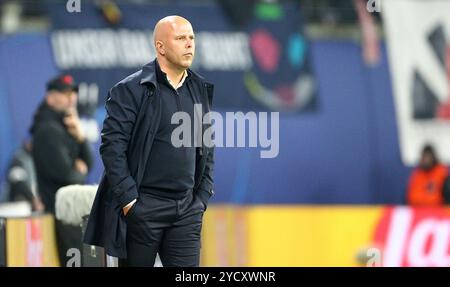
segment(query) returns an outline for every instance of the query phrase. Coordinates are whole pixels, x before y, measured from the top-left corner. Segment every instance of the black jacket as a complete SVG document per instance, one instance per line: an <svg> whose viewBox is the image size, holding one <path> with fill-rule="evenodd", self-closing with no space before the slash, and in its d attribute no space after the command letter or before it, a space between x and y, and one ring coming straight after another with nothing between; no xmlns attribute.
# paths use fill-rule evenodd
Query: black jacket
<svg viewBox="0 0 450 287"><path fill-rule="evenodd" d="M92 156L89 146L87 142L80 144L69 134L63 121L64 117L64 113L54 111L44 101L40 106L35 114L33 123L30 131L33 136L33 141L32 153L35 166L39 193L45 206L46 211L54 213L55 207L55 194L60 187L72 184L82 184L87 176L79 172L74 167L75 159L79 158L85 162L90 170L92 163Z"/></svg>
<svg viewBox="0 0 450 287"><path fill-rule="evenodd" d="M114 86L109 92L105 107L107 112L101 135L102 141L100 148L100 152L105 168L89 218L84 239L85 243L104 247L109 255L121 258L126 258L126 223L123 215L122 208L138 196L138 192L161 116L161 98L155 72L155 65L156 61L152 61L137 72L129 76ZM213 193L213 181L214 149L204 146L197 148L194 191L206 206L210 197ZM188 86L192 95L198 97L197 101L202 103L204 114L210 111L213 93L213 85L206 82L203 78L192 71L188 70L191 80Z"/></svg>

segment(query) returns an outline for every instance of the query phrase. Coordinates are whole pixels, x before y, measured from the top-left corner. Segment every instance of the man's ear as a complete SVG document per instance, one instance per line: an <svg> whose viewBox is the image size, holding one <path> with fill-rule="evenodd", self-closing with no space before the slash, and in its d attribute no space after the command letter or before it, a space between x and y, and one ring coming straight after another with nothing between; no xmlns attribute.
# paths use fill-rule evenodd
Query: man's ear
<svg viewBox="0 0 450 287"><path fill-rule="evenodd" d="M162 55L166 55L165 54L164 44L160 41L156 41L156 44L155 44L157 52L158 53Z"/></svg>

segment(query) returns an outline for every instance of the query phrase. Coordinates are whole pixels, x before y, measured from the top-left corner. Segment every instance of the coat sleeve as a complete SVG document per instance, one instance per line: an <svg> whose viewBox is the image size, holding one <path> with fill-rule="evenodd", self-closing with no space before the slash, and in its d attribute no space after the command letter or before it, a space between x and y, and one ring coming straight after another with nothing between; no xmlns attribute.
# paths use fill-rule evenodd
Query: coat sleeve
<svg viewBox="0 0 450 287"><path fill-rule="evenodd" d="M120 206L122 208L133 200L138 197L136 182L131 175L128 164L127 155L128 147L137 116L138 110L138 105L131 91L127 88L125 84L119 83L110 90L105 106L106 110L106 116L101 134L101 140L100 153L105 169L105 174L113 194Z"/></svg>
<svg viewBox="0 0 450 287"><path fill-rule="evenodd" d="M214 183L213 175L214 169L214 151L215 151L214 147L207 147L206 150L207 150L206 159L205 169L199 184L197 194L204 204L206 209L209 200L212 195L214 195L214 189L213 191ZM212 101L214 90L214 86L210 84L206 84L206 91L208 103L208 111L210 111L212 107Z"/></svg>
<svg viewBox="0 0 450 287"><path fill-rule="evenodd" d="M206 208L207 207L209 199L214 193L213 187L214 183L213 177L214 165L214 148L208 148L208 151L209 150L207 155L205 169L198 188L197 194L204 204Z"/></svg>
<svg viewBox="0 0 450 287"><path fill-rule="evenodd" d="M80 150L79 154L79 158L85 162L88 168L88 170L90 170L92 169L93 161L91 150L89 144L87 140L86 139L83 143L79 144Z"/></svg>
<svg viewBox="0 0 450 287"><path fill-rule="evenodd" d="M55 182L63 185L76 184L82 184L87 176L77 171L74 166L74 161L64 140L65 136L66 136L64 130L56 125L51 124L39 129L34 136L33 141L33 157L36 167L45 178L50 178Z"/></svg>

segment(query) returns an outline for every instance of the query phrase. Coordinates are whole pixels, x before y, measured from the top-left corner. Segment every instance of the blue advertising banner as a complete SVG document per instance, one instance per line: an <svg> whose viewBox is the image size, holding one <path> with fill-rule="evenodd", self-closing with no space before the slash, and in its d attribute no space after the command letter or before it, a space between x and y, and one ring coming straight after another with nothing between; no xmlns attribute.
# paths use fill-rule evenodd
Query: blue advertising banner
<svg viewBox="0 0 450 287"><path fill-rule="evenodd" d="M280 116L279 154L276 158L264 159L260 157L261 148L216 148L215 185L216 194L211 202L245 204L400 204L404 203L406 183L410 170L402 164L398 141L398 133L387 58L383 47L380 66L367 68L361 56L361 47L351 40L340 41L332 40L316 40L311 43L311 57L320 94L320 109L312 113L301 113L291 116ZM0 181L4 182L6 166L14 151L27 134L34 112L45 95L45 82L57 73L53 57L49 33L5 37L0 42L0 121ZM92 147L95 157L94 169L90 174L88 183L98 183L103 167L99 154L99 138ZM104 107L98 107L95 121L89 123L101 125L104 118ZM0 201L4 190L0 186ZM98 137L98 131L91 134Z"/></svg>
<svg viewBox="0 0 450 287"><path fill-rule="evenodd" d="M94 112L97 102L102 105L109 89L116 83L155 58L152 36L152 29L158 20L170 14L178 14L190 20L196 34L196 56L192 68L214 83L216 93L214 104L216 108L230 110L259 110L282 111L293 113L315 110L316 104L316 84L310 68L308 45L301 31L300 9L297 5L271 6L264 9L256 7L253 17L242 30L237 31L229 22L219 5L201 5L197 6L177 4L161 5L141 5L119 4L122 17L120 24L112 25L105 20L99 10L93 4L82 2L81 13L68 13L64 4L53 4L48 6L52 22L51 44L56 65L60 70L72 73L78 81L82 83L80 92L81 110L88 114Z"/></svg>
<svg viewBox="0 0 450 287"><path fill-rule="evenodd" d="M410 170L403 165L400 155L396 117L386 50L382 47L380 63L377 67L368 67L361 56L361 46L353 40L320 39L306 45L298 26L300 19L296 11L283 8L269 12L259 9L244 30L236 30L226 19L221 9L210 5L190 7L180 5L170 9L158 6L131 6L121 5L123 20L120 27L109 26L99 12L82 0L82 13L68 13L63 4L50 6L54 30L49 32L5 36L0 39L0 181L4 182L6 169L13 152L27 135L34 113L45 94L45 82L61 71L69 71L81 82L80 99L85 118L84 124L93 126L88 130L95 158L94 168L88 179L88 183L97 183L104 168L99 155L99 129L105 116L104 101L108 88L155 57L152 47L152 28L157 20L169 14L180 14L191 20L197 33L197 53L194 68L217 85L214 106L220 112L256 109L271 110L271 106L263 104L251 92L261 96L263 89L287 91L285 95L297 95L290 92L299 77L302 81L301 89L312 91L309 101L285 109L293 114L280 116L278 155L273 158L261 158L262 147L217 147L214 177L216 194L211 202L249 204L404 204L404 192ZM4 190L0 186L0 202ZM274 55L278 55L277 61L273 61ZM282 99L298 99L286 96ZM264 59L266 53L273 55Z"/></svg>

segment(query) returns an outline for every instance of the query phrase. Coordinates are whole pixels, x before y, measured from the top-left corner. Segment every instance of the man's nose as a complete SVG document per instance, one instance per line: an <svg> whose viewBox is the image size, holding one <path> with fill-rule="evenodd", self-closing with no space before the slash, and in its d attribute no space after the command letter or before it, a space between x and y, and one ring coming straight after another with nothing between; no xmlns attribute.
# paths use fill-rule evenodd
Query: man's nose
<svg viewBox="0 0 450 287"><path fill-rule="evenodd" d="M188 39L186 42L186 46L187 48L191 48L193 43L193 40L192 39Z"/></svg>

